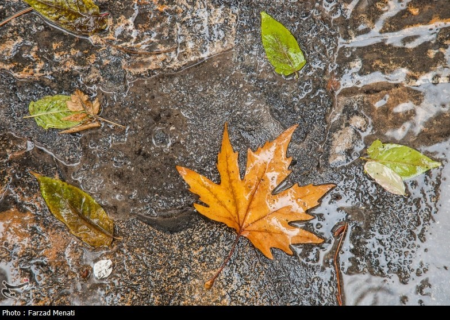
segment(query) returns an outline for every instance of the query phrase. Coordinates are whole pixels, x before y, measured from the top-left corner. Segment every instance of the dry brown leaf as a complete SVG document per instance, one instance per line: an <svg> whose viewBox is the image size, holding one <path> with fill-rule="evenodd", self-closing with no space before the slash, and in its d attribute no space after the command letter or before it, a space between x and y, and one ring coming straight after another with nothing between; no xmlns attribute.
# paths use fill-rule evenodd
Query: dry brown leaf
<svg viewBox="0 0 450 320"><path fill-rule="evenodd" d="M96 121L94 122L93 122L85 124L81 124L69 129L59 132L60 134L71 133L79 132L85 130L89 129L94 128L100 127L102 125L98 122Z"/></svg>
<svg viewBox="0 0 450 320"><path fill-rule="evenodd" d="M70 111L84 111L89 114L91 115L95 115L99 113L100 104L97 98L95 99L93 103L89 101L89 97L81 91L79 89L75 89L77 90L71 95L71 99L67 102L67 106Z"/></svg>
<svg viewBox="0 0 450 320"><path fill-rule="evenodd" d="M68 129L59 133L72 133L101 126L100 121L106 122L119 127L126 128L119 124L101 117L98 114L100 110L100 101L96 98L93 102L89 101L89 97L77 88L74 93L70 96L63 95L47 96L35 102L31 102L29 107L31 115L24 118L35 118L36 123L45 129L51 128Z"/></svg>
<svg viewBox="0 0 450 320"><path fill-rule="evenodd" d="M314 218L305 211L318 205L318 200L336 185L330 184L316 186L312 185L304 186L295 185L288 189L275 194L271 194L287 177L290 173L289 166L292 159L286 157L287 148L296 126L289 128L273 141L269 142L255 152L248 150L246 174L241 180L238 164L238 153L233 151L225 125L222 147L218 157L218 169L221 179L221 184L216 184L207 178L189 169L182 167L177 167L179 172L190 187L190 191L200 196L199 200L207 205L194 204L197 211L209 218L224 223L237 231L237 241L242 236L246 237L268 258L273 259L271 248L278 248L289 254L293 254L290 245L295 244L309 243L318 244L324 242L321 238L310 232L291 225L295 221L306 221ZM211 280L206 283L206 287L210 288L226 262L231 257L231 253L218 272Z"/></svg>
<svg viewBox="0 0 450 320"><path fill-rule="evenodd" d="M83 92L78 89L76 89L76 91L70 96L70 100L66 102L67 106L70 111L84 111L83 105L82 105L81 101L88 101L88 97Z"/></svg>
<svg viewBox="0 0 450 320"><path fill-rule="evenodd" d="M100 103L97 97L92 104L92 114L98 115L97 114L99 113L100 107Z"/></svg>
<svg viewBox="0 0 450 320"><path fill-rule="evenodd" d="M85 113L76 113L78 114L73 114L69 116L62 118L62 120L67 121L79 122L83 120L87 117L87 114Z"/></svg>

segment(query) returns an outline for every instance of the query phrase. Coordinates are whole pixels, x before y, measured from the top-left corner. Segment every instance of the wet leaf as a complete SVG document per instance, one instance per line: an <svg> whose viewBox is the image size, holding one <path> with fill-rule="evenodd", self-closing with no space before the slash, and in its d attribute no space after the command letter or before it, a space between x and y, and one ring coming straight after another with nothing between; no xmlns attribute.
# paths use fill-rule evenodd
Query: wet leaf
<svg viewBox="0 0 450 320"><path fill-rule="evenodd" d="M23 118L34 118L38 125L46 129L50 128L67 129L59 133L73 133L101 126L100 121L103 121L125 128L121 125L98 116L100 108L100 104L97 98L91 102L86 94L77 89L70 97L65 95L47 96L40 100L30 103L29 108L31 115Z"/></svg>
<svg viewBox="0 0 450 320"><path fill-rule="evenodd" d="M49 209L53 215L67 226L72 234L76 236L86 243L94 247L110 246L113 240L114 224L100 205L87 193L76 187L59 180L43 176L39 174L32 172L38 181L41 189L41 193Z"/></svg>
<svg viewBox="0 0 450 320"><path fill-rule="evenodd" d="M381 186L386 190L394 194L401 195L405 195L405 186L401 176L388 167L378 162L373 161L369 161L365 164L364 168L366 172L370 176Z"/></svg>
<svg viewBox="0 0 450 320"><path fill-rule="evenodd" d="M71 97L64 95L56 95L54 96L47 96L35 102L30 102L29 107L29 111L31 115L35 120L37 124L47 130L48 128L65 129L70 128L80 124L80 121L70 121L68 117L81 113L79 112L73 112L68 109L67 104Z"/></svg>
<svg viewBox="0 0 450 320"><path fill-rule="evenodd" d="M290 173L289 166L292 159L286 157L287 148L296 126L291 127L272 142L268 142L255 152L248 150L246 172L244 178L240 177L238 163L238 154L234 152L230 143L226 125L225 127L221 150L218 156L218 169L221 179L221 184L216 184L207 178L189 169L182 167L176 168L190 187L190 191L200 196L200 201L204 204L193 204L198 212L213 220L221 222L236 230L237 234L237 240L242 236L246 237L268 258L273 259L271 248L278 248L289 254L293 254L290 245L295 244L307 243L318 244L324 242L321 238L310 232L289 224L295 221L306 221L314 218L305 211L318 205L318 201L324 194L336 185L330 184L316 186L310 185L301 187L297 185L276 194L271 194L287 177ZM209 289L215 278L206 284Z"/></svg>
<svg viewBox="0 0 450 320"><path fill-rule="evenodd" d="M302 69L306 62L305 58L301 49L300 48L298 43L290 31L279 22L263 11L261 14L261 30L262 42L267 56L272 65L274 66L277 73L287 76Z"/></svg>
<svg viewBox="0 0 450 320"><path fill-rule="evenodd" d="M406 146L395 144L384 144L379 140L375 140L367 150L370 160L378 162L388 167L400 176L403 180L415 177L425 172L430 169L441 166L441 164L429 158L417 151Z"/></svg>
<svg viewBox="0 0 450 320"><path fill-rule="evenodd" d="M44 18L66 30L79 35L91 35L107 28L107 14L101 14L97 5L90 0L23 0L27 3L36 11L41 14Z"/></svg>
<svg viewBox="0 0 450 320"><path fill-rule="evenodd" d="M87 117L87 114L83 113L75 113L77 114L73 114L62 119L62 120L67 121L81 122L82 121Z"/></svg>
<svg viewBox="0 0 450 320"><path fill-rule="evenodd" d="M89 129L94 128L100 127L101 126L99 122L95 121L93 122L80 125L74 127L60 132L61 134L70 133L74 133Z"/></svg>
<svg viewBox="0 0 450 320"><path fill-rule="evenodd" d="M70 111L84 111L89 114L91 115L95 115L99 114L100 104L97 97L94 101L95 102L90 102L88 96L81 91L77 89L71 96L69 101L67 102L67 106Z"/></svg>

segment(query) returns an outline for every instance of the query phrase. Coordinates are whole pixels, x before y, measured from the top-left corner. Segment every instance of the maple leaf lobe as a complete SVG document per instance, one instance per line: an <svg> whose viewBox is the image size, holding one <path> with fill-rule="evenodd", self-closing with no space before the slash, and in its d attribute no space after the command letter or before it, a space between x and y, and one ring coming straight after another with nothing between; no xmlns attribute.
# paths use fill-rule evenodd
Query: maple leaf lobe
<svg viewBox="0 0 450 320"><path fill-rule="evenodd" d="M217 165L221 180L220 184L216 184L207 178L187 168L176 167L180 174L188 184L191 192L200 196L199 200L206 205L195 203L194 206L199 213L213 220L224 223L230 227L234 228L239 236L245 236L268 258L273 259L271 248L278 248L289 254L293 254L290 245L304 243L322 243L323 239L310 232L289 224L292 222L309 220L314 217L306 213L307 210L318 205L318 200L336 185L332 184L315 186L311 185L301 187L297 185L291 187L274 195L273 190L284 181L291 172L289 168L292 159L286 156L289 143L297 125L292 126L282 133L279 137L259 148L254 152L248 149L246 172L242 179L239 174L238 153L233 151L228 134L227 125L225 125L221 149L218 155Z"/></svg>

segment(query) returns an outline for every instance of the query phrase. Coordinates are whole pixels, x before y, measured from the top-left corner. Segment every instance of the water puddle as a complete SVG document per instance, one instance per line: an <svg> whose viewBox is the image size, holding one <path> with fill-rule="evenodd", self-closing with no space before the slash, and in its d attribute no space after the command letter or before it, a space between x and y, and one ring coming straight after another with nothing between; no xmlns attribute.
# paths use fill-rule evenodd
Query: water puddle
<svg viewBox="0 0 450 320"><path fill-rule="evenodd" d="M389 204L380 204L378 197L379 191L372 186L365 189L372 194L364 197L352 186L354 181L343 181L337 186L347 191L345 204L340 207L327 205L328 210L342 217L342 212L346 212L346 219L350 219L349 229L340 256L346 305L433 305L446 304L449 294L445 288L448 284L450 276L447 270L450 256L445 254L445 239L449 235L444 226L450 223L446 217L447 188L449 135L446 115L450 106L449 67L449 51L446 36L450 29L448 18L442 17L427 20L425 14L419 23L412 24L407 20L399 22L398 17L418 14L419 10L428 11L427 7L417 9L412 1L389 1L378 8L367 6L364 1L354 1L341 7L342 15L335 20L343 19L352 25L354 32L344 32L338 43L338 57L336 61L341 70L340 87L335 93L336 105L329 118L333 142L330 164L347 166L347 173L361 174L350 165L363 166L358 158L366 147L376 138L386 142L404 144L430 154L436 159L444 162L445 166L426 175L407 181L409 197L401 201L386 199ZM356 129L349 123L350 114L356 113L371 124L355 141L349 132ZM425 58L419 68L416 62L403 58L411 54L418 55ZM355 193L349 198L348 191L353 189ZM388 220L397 227L385 225Z"/></svg>
<svg viewBox="0 0 450 320"><path fill-rule="evenodd" d="M425 223L425 229L421 231L419 226L416 230L417 238L412 246L406 244L401 255L383 255L378 242L389 239L385 236L378 234L373 234L373 238L368 240L367 244L380 253L379 257L376 262L385 269L380 276L366 270L361 273L349 274L351 268L348 263L343 263L343 278L347 305L446 305L449 298L448 284L450 283L450 273L448 269L450 262L450 256L447 252L449 231L447 227L450 222L447 212L449 203L448 199L449 187L448 182L445 178L439 188L440 196L436 204L437 210L429 224ZM401 279L396 275L390 274L389 269L402 264L403 255L408 256L406 262L409 267L410 276L405 279ZM428 152L436 152L439 158L448 159L450 147L450 142L446 141L427 148ZM422 201L425 196L426 202L436 202L432 190L425 191L423 187L412 192L412 196ZM344 250L340 261L352 261L350 250ZM447 162L442 170L442 176L447 177L449 173L450 167ZM352 248L352 244L347 240L342 247ZM426 200L426 194L430 194L432 198ZM422 205L419 210L426 210L426 206ZM418 214L417 211L410 214ZM403 219L400 215L398 219Z"/></svg>

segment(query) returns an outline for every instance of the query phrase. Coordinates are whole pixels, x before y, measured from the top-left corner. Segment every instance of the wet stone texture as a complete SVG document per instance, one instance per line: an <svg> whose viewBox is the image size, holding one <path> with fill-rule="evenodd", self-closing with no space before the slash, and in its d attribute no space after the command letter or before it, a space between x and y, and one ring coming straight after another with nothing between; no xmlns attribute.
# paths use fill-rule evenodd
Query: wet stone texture
<svg viewBox="0 0 450 320"><path fill-rule="evenodd" d="M344 304L447 304L450 294L448 235L448 179L450 84L450 8L445 1L369 1L365 0L281 1L228 1L224 0L116 1L97 0L100 9L110 13L108 30L87 39L60 31L33 12L23 15L0 28L0 279L17 286L28 279L28 285L15 289L16 297L0 296L0 305L337 305L337 278L334 262L338 241L332 236L337 224L347 221L349 226L338 257ZM256 149L292 125L299 124L287 151L294 160L287 184L337 184L310 213L316 218L300 225L326 239L322 245L295 245L293 257L275 248L273 261L266 258L246 239L239 240L237 250L211 290L204 290L204 283L214 274L234 243L235 231L203 217L192 206L197 201L177 172L176 165L188 167L219 183L216 162L225 122L229 125L230 139L244 169L247 148ZM95 198L115 221L117 238L109 249L92 249L68 232L67 228L50 213L29 170L61 179L82 189ZM408 196L402 197L387 193L364 173L362 159L368 146L375 140L412 146L444 165L406 182ZM29 103L46 95L71 94L76 88L101 101L101 116L125 126L126 130L103 122L102 128L64 135L38 127L33 119L25 119ZM277 75L266 58L260 39L260 12L264 10L283 23L296 37L308 60L297 79ZM22 1L7 0L0 3L0 21L27 7ZM108 258L113 262L111 276L97 280L93 274L94 263Z"/></svg>

